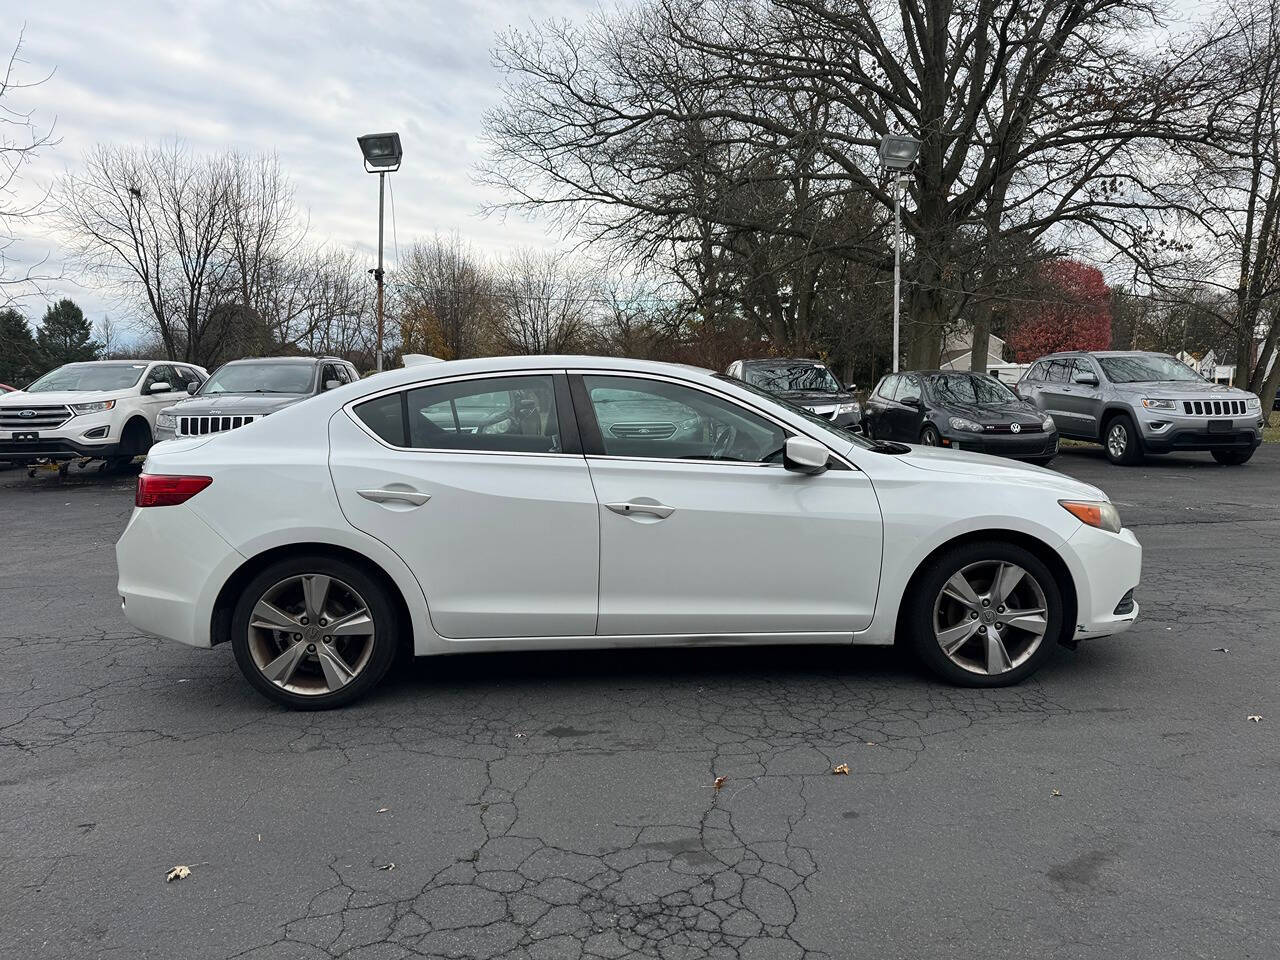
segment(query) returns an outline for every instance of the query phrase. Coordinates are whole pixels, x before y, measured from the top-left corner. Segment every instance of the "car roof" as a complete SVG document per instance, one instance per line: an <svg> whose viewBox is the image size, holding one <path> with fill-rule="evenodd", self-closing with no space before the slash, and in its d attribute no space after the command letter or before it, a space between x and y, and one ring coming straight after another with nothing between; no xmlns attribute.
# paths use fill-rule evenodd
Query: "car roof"
<svg viewBox="0 0 1280 960"><path fill-rule="evenodd" d="M292 356L283 356L279 357L268 357L244 358L228 361L224 365L241 365L267 363L277 364L282 363L313 364L326 361L334 361L338 359L327 357L323 358Z"/></svg>
<svg viewBox="0 0 1280 960"><path fill-rule="evenodd" d="M764 364L797 364L795 363L828 366L825 362L817 359L803 358L777 357L771 357L767 358L753 358L740 361L745 365Z"/></svg>
<svg viewBox="0 0 1280 960"><path fill-rule="evenodd" d="M1085 356L1104 357L1149 356L1169 356L1158 351L1132 350L1110 350L1100 351L1072 350L1070 351L1061 351L1043 356L1035 361L1060 358Z"/></svg>
<svg viewBox="0 0 1280 960"><path fill-rule="evenodd" d="M623 358L582 355L537 355L533 356L504 356L444 361L437 363L387 369L358 381L369 386L371 392L401 385L416 384L472 374L551 371L568 369L616 373L691 374L694 380L710 380L719 376L715 371L690 365Z"/></svg>

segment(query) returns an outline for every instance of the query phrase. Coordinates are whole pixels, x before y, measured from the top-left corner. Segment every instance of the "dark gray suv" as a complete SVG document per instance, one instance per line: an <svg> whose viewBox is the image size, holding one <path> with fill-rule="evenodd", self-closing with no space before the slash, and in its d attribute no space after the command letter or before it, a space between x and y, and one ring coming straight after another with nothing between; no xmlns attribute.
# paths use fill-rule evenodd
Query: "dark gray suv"
<svg viewBox="0 0 1280 960"><path fill-rule="evenodd" d="M1261 442L1263 423L1259 398L1252 393L1207 381L1184 363L1166 354L1142 351L1064 352L1039 359L1015 386L1019 395L1052 416L1062 437L1101 443L1113 464L1136 464L1146 455L1179 451L1209 451L1220 464L1238 465L1247 462Z"/></svg>

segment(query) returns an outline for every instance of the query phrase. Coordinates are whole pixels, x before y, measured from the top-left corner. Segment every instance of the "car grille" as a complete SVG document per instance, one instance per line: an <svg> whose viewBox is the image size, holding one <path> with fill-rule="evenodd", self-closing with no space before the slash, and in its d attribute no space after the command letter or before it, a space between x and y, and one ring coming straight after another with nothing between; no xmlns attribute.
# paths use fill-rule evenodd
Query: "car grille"
<svg viewBox="0 0 1280 960"><path fill-rule="evenodd" d="M1246 403L1241 400L1206 400L1204 401L1182 401L1183 411L1187 415L1221 416L1243 415L1246 411Z"/></svg>
<svg viewBox="0 0 1280 960"><path fill-rule="evenodd" d="M629 422L627 423L615 423L609 427L609 433L613 436L620 439L665 439L671 437L676 431L675 423L668 422Z"/></svg>
<svg viewBox="0 0 1280 960"><path fill-rule="evenodd" d="M9 406L0 408L0 428L19 430L29 429L33 430L57 428L71 418L73 412L65 405L25 405L23 406ZM24 414L31 410L34 414L24 416Z"/></svg>
<svg viewBox="0 0 1280 960"><path fill-rule="evenodd" d="M234 416L178 416L177 436L197 436L227 431L238 428L254 421L258 417L251 415L238 415Z"/></svg>
<svg viewBox="0 0 1280 960"><path fill-rule="evenodd" d="M1012 434L1012 424L998 424L996 425L984 425L984 432L996 434ZM1020 424L1019 434L1043 432L1043 424Z"/></svg>

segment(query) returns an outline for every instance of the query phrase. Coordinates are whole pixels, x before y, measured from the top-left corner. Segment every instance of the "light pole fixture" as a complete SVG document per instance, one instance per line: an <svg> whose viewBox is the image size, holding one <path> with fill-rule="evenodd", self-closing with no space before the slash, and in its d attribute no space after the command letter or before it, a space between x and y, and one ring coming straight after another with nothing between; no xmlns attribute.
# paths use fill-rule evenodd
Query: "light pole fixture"
<svg viewBox="0 0 1280 960"><path fill-rule="evenodd" d="M886 134L881 139L878 150L881 167L893 175L894 215L894 267L892 372L896 373L899 369L900 337L900 298L901 218L900 214L901 192L905 184L905 174L915 162L921 146L919 139L903 134Z"/></svg>
<svg viewBox="0 0 1280 960"><path fill-rule="evenodd" d="M378 255L377 267L372 271L377 287L377 327L376 368L380 372L383 368L384 310L384 280L383 257L385 175L399 169L403 154L399 134L395 132L375 134L367 134L357 138L363 155L365 171L379 174Z"/></svg>

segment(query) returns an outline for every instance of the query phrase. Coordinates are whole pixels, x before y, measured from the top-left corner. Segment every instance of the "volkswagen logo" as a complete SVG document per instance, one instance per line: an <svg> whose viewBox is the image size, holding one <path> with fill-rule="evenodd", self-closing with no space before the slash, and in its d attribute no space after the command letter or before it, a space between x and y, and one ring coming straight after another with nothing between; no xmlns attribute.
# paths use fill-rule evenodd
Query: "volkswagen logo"
<svg viewBox="0 0 1280 960"><path fill-rule="evenodd" d="M1012 433L1016 434L1021 432L1021 428L1020 424L1015 422L1016 423L1012 423L1010 429Z"/></svg>
<svg viewBox="0 0 1280 960"><path fill-rule="evenodd" d="M24 418L32 418L37 416L37 411L32 409L26 409L19 411L18 416Z"/></svg>

